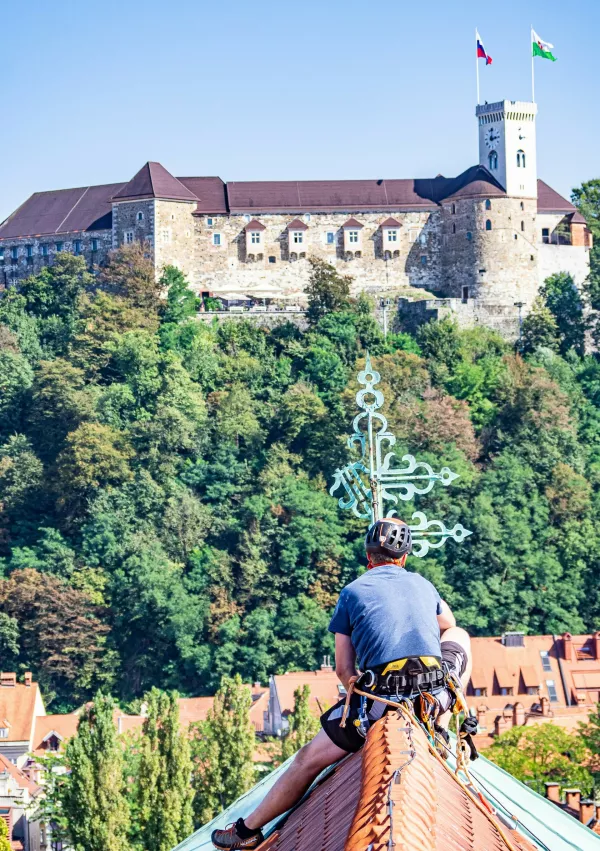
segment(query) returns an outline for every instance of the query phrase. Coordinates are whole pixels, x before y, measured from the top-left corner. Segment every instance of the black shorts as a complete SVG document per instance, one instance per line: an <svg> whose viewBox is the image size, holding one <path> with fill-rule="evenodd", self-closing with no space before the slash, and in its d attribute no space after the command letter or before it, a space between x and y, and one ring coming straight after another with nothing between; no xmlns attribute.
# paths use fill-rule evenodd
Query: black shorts
<svg viewBox="0 0 600 851"><path fill-rule="evenodd" d="M361 696L353 694L350 700L350 707L345 728L339 727L345 704L345 699L341 700L320 716L321 726L332 742L346 752L356 752L365 744L365 738L359 731L357 724L361 703ZM465 650L456 642L448 641L441 644L442 661L449 672L460 678L466 669L468 660ZM366 699L367 727L374 723L386 713L388 707L382 702Z"/></svg>

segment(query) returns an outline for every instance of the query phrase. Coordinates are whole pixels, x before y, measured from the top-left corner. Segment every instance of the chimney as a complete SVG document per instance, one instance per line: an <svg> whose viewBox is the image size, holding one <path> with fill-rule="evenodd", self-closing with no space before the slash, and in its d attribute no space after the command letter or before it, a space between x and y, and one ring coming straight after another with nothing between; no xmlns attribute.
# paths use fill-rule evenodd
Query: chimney
<svg viewBox="0 0 600 851"><path fill-rule="evenodd" d="M0 672L0 687L15 687L17 683L16 682L16 673L8 672Z"/></svg>
<svg viewBox="0 0 600 851"><path fill-rule="evenodd" d="M595 652L595 659L600 661L600 632L595 632L593 635L593 644Z"/></svg>
<svg viewBox="0 0 600 851"><path fill-rule="evenodd" d="M513 707L513 726L524 726L526 718L524 705L520 702L516 702Z"/></svg>
<svg viewBox="0 0 600 851"><path fill-rule="evenodd" d="M546 782L545 785L545 796L548 800L560 805L560 784L556 782Z"/></svg>
<svg viewBox="0 0 600 851"><path fill-rule="evenodd" d="M321 670L324 671L333 671L333 668L331 664L331 657L329 656L323 656L323 662L321 666Z"/></svg>
<svg viewBox="0 0 600 851"><path fill-rule="evenodd" d="M572 635L569 633L565 633L562 638L563 644L563 657L565 661L569 662L574 661L574 653L572 641Z"/></svg>
<svg viewBox="0 0 600 851"><path fill-rule="evenodd" d="M565 789L565 803L569 808L579 812L580 807L581 791L578 789L572 788L574 789Z"/></svg>
<svg viewBox="0 0 600 851"><path fill-rule="evenodd" d="M579 817L581 822L586 825L593 819L595 811L595 805L593 801L585 799L580 802L580 808Z"/></svg>
<svg viewBox="0 0 600 851"><path fill-rule="evenodd" d="M26 671L24 675L24 685L27 687L31 687L32 683L32 674L30 671Z"/></svg>
<svg viewBox="0 0 600 851"><path fill-rule="evenodd" d="M542 696L540 700L541 708L541 713L544 717L545 716L549 715L549 701L548 697L544 696Z"/></svg>

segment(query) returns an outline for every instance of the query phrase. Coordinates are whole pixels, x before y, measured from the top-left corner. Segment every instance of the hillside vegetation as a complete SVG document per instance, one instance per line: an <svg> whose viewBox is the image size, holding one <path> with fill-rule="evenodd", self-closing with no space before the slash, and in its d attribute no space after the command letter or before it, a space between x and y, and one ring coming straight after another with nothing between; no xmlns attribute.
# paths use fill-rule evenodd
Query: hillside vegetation
<svg viewBox="0 0 600 851"><path fill-rule="evenodd" d="M355 412L356 374L368 349L381 376L390 428L397 435L399 457L407 450L439 467L445 463L462 476L452 488L435 490L426 497L427 515L472 528L473 537L409 564L435 582L465 627L479 636L514 629L537 633L590 630L600 623L598 572L600 553L600 364L582 355L583 315L569 278L556 276L524 329L523 356L485 328L460 333L450 322L424 327L417 339L399 333L384 340L367 299L349 300L347 281L322 264L314 267L309 330L303 333L289 323L268 332L244 320L208 326L193 318L198 304L178 270L167 268L160 286L169 289L168 301L161 301L151 266L138 247L119 251L97 279L87 272L82 258L67 255L0 299L0 653L3 670L33 670L55 712L79 704L101 687L130 703L154 686L190 694L214 693L224 674L265 681L271 673L316 667L333 648L326 624L340 588L363 568L361 541L367 525L340 510L328 491L336 467L348 460L346 441ZM400 508L407 518L416 508L408 503Z"/></svg>

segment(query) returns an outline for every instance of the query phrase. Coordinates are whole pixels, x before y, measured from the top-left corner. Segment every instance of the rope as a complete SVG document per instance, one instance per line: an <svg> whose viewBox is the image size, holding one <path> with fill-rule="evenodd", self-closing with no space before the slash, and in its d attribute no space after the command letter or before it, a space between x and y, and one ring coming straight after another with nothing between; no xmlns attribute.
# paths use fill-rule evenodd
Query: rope
<svg viewBox="0 0 600 851"><path fill-rule="evenodd" d="M457 773L452 771L437 750L427 734L426 738L429 750L446 771L460 787L474 805L486 818L498 832L510 851L519 851L506 834L502 828L494 818L489 808L489 804L483 804L460 778ZM410 710L405 702L395 702L374 694L369 694L356 688L355 684L358 677L351 677L349 682L344 709L340 723L340 727L345 727L350 704L350 698L353 693L362 696L381 702L393 708L398 712L404 714L407 720L420 724L414 713ZM464 772L473 786L475 786L467 771ZM457 745L457 772L459 763L458 752L459 748ZM478 792L479 797L483 800L483 796ZM464 753L462 757L464 763Z"/></svg>

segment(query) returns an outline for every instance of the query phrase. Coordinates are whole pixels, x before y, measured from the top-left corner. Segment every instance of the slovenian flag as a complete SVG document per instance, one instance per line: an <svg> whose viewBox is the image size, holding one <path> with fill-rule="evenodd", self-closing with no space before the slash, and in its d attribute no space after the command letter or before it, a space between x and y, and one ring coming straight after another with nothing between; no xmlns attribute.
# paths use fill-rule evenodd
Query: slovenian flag
<svg viewBox="0 0 600 851"><path fill-rule="evenodd" d="M492 57L486 53L486 52L478 33L478 31L476 35L477 53L477 58L484 58L486 61L486 65L492 65Z"/></svg>
<svg viewBox="0 0 600 851"><path fill-rule="evenodd" d="M551 60L552 61L556 61L556 57L552 54L553 45L541 39L532 28L532 55Z"/></svg>

